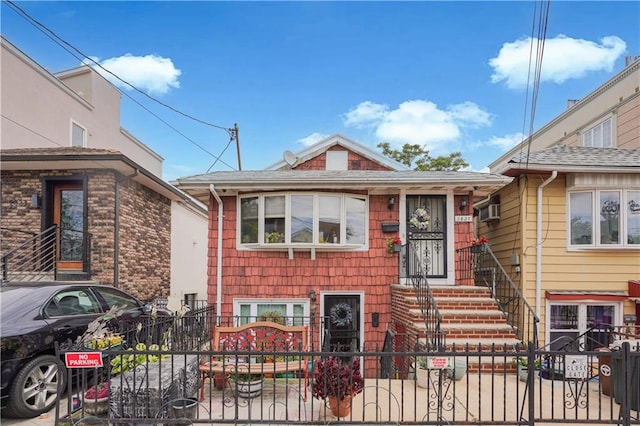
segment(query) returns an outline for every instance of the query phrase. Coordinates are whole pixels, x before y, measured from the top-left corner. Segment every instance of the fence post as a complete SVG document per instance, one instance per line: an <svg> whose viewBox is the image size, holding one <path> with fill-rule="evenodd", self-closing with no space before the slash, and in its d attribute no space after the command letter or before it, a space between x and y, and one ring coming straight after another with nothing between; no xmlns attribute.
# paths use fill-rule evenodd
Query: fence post
<svg viewBox="0 0 640 426"><path fill-rule="evenodd" d="M529 342L527 349L528 355L527 353L528 365L527 385L526 387L528 391L528 425L534 426L535 424L534 420L535 416L535 398L536 394L535 389L535 364L536 348L533 343L534 342Z"/></svg>
<svg viewBox="0 0 640 426"><path fill-rule="evenodd" d="M621 349L621 366L620 377L616 379L622 379L624 382L624 392L622 392L620 404L620 412L622 419L622 425L627 426L631 424L629 397L632 391L631 386L632 379L631 375L630 350L630 346L629 342L623 342ZM615 396L615 389L614 394Z"/></svg>

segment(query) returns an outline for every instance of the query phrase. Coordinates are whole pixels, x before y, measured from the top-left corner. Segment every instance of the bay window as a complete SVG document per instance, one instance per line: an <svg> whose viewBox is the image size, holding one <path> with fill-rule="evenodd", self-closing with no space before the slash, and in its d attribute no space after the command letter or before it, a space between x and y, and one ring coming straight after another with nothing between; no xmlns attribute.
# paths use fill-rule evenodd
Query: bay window
<svg viewBox="0 0 640 426"><path fill-rule="evenodd" d="M249 247L277 247L356 248L365 246L367 242L367 198L361 195L325 193L283 193L241 196L239 200L239 244Z"/></svg>
<svg viewBox="0 0 640 426"><path fill-rule="evenodd" d="M640 190L606 190L575 191L568 194L569 245L576 247L640 247Z"/></svg>

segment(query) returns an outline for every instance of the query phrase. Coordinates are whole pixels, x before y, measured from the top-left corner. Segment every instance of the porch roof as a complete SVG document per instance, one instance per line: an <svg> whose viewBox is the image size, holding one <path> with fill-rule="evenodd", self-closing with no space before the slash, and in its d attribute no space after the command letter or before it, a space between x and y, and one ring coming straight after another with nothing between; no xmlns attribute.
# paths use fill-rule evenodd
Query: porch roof
<svg viewBox="0 0 640 426"><path fill-rule="evenodd" d="M208 198L209 185L213 184L217 191L222 191L226 195L235 195L242 192L258 191L339 189L367 191L371 194L381 194L396 193L400 190L443 190L452 189L457 193L467 193L471 191L477 196L486 196L508 184L513 178L496 174L459 171L391 171L349 170L345 171L325 170L262 170L258 171L223 171L181 178L171 183L199 199Z"/></svg>

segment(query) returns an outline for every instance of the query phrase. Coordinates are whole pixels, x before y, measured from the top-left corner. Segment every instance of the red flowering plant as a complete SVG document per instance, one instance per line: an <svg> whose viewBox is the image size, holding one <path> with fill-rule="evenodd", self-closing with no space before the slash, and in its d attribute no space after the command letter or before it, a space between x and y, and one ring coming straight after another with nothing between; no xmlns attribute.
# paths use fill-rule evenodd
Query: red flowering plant
<svg viewBox="0 0 640 426"><path fill-rule="evenodd" d="M105 381L91 387L85 392L84 397L89 400L102 399L108 397L110 389L109 382Z"/></svg>
<svg viewBox="0 0 640 426"><path fill-rule="evenodd" d="M399 236L395 236L392 238L387 238L386 240L387 248L387 252L391 254L395 252L396 251L394 246L398 245L402 245L402 241L400 237Z"/></svg>
<svg viewBox="0 0 640 426"><path fill-rule="evenodd" d="M316 362L314 374L314 381L312 389L313 398L322 399L329 397L334 397L341 400L348 396L354 396L363 391L364 380L360 372L360 363L359 358L355 357L352 361L349 357L342 357L330 356Z"/></svg>
<svg viewBox="0 0 640 426"><path fill-rule="evenodd" d="M471 244L474 245L488 244L488 239L484 236L480 236L479 238L472 240Z"/></svg>

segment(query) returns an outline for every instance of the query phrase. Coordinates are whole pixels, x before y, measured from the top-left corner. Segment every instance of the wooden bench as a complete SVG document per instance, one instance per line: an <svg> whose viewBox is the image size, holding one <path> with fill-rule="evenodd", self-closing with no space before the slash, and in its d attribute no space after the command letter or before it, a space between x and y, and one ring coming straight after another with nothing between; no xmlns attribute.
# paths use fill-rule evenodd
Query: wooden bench
<svg viewBox="0 0 640 426"><path fill-rule="evenodd" d="M221 353L214 355L213 359L201 363L199 368L202 375L200 394L200 400L204 400L204 379L218 374L225 378L230 374L277 374L293 372L299 372L303 375L305 387L304 392L304 398L306 402L309 376L308 369L308 330L306 326L287 326L267 321L259 321L236 327L217 326L214 330L212 350ZM245 352L236 357L235 352ZM266 362L255 362L259 359Z"/></svg>

